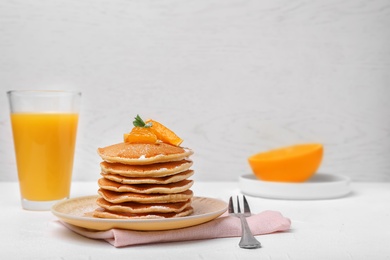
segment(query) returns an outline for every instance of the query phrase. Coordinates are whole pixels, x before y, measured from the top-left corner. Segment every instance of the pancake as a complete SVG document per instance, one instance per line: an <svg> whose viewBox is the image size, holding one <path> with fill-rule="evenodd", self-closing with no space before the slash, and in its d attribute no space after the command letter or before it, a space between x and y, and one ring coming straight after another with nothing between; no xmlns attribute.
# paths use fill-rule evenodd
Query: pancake
<svg viewBox="0 0 390 260"><path fill-rule="evenodd" d="M194 210L191 205L192 201L193 193L190 189L195 181L187 179L195 173L190 169L193 163L189 158L194 152L190 149L161 142L152 144L146 143L135 143L123 142L97 149L97 153L104 160L100 163L101 173L101 177L98 181L99 191L98 189L99 198L95 201L98 206L93 212L92 215L99 218L122 219L148 219L182 217L192 214Z"/></svg>
<svg viewBox="0 0 390 260"><path fill-rule="evenodd" d="M173 175L162 177L126 177L121 175L115 174L105 173L101 173L102 176L107 179L118 183L127 184L165 184L177 182L184 180L190 177L194 174L194 170L189 170Z"/></svg>
<svg viewBox="0 0 390 260"><path fill-rule="evenodd" d="M182 217L187 216L193 213L193 209L192 207L188 207L182 211L177 213L173 212L165 213L141 213L135 214L137 213L117 212L112 212L107 210L103 208L98 208L93 212L93 216L96 217L100 218L117 219L150 219L167 218Z"/></svg>
<svg viewBox="0 0 390 260"><path fill-rule="evenodd" d="M104 161L100 163L102 173L108 173L117 174L128 177L162 177L171 175L179 173L188 170L192 166L193 162L190 160L182 160L178 161L160 163L144 165L131 165L119 163L109 163Z"/></svg>
<svg viewBox="0 0 390 260"><path fill-rule="evenodd" d="M117 212L140 213L147 213L154 212L163 213L174 212L178 213L191 206L191 199L183 202L171 203L162 203L148 204L144 204L133 202L129 202L118 204L114 204L107 201L102 198L98 198L96 202L100 207L104 208L109 211L113 212Z"/></svg>
<svg viewBox="0 0 390 260"><path fill-rule="evenodd" d="M193 180L183 180L179 182L172 183L166 184L123 184L112 181L105 178L101 178L97 181L100 188L117 192L128 192L144 194L156 193L167 194L179 193L188 190L193 184Z"/></svg>
<svg viewBox="0 0 390 260"><path fill-rule="evenodd" d="M117 192L103 189L99 188L98 193L100 195L107 201L115 204L120 203L127 202L150 203L167 203L182 202L192 198L193 194L192 190L187 190L183 192L171 194L161 194L157 193L153 194L145 194L130 192Z"/></svg>
<svg viewBox="0 0 390 260"><path fill-rule="evenodd" d="M176 161L182 160L193 154L193 151L189 149L164 143L147 144L131 143L124 142L102 148L98 148L98 153L101 158L105 161L111 163L118 163L136 165L141 165L157 163L161 162Z"/></svg>

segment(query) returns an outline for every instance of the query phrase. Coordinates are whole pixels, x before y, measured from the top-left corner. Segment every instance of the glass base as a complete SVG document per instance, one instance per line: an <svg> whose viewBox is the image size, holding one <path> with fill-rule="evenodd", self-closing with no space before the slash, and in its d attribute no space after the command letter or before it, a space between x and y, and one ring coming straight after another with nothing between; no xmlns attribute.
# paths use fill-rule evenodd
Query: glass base
<svg viewBox="0 0 390 260"><path fill-rule="evenodd" d="M59 199L61 200L45 201L30 201L22 198L22 201L21 201L23 209L27 210L40 211L46 211L51 210L51 207L58 202L68 199L69 198Z"/></svg>

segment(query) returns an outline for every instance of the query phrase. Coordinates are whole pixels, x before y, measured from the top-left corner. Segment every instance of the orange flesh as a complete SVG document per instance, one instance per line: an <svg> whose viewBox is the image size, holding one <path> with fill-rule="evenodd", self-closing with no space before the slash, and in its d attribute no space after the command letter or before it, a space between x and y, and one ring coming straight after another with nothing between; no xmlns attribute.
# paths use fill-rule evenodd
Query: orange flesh
<svg viewBox="0 0 390 260"><path fill-rule="evenodd" d="M147 120L146 123L152 123L152 125L150 128L151 131L156 135L158 139L166 143L178 146L184 141L179 137L172 131L166 127L162 124L156 121L149 119L151 120Z"/></svg>
<svg viewBox="0 0 390 260"><path fill-rule="evenodd" d="M149 128L139 127L134 127L130 133L128 134L124 134L124 140L125 142L134 143L156 143L157 141L157 136L152 132L151 132Z"/></svg>

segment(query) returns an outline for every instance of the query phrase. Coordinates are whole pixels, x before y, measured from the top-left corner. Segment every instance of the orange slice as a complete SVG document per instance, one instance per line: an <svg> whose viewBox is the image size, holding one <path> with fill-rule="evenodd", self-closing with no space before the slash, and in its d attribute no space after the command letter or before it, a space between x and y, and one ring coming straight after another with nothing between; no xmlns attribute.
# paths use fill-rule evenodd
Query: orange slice
<svg viewBox="0 0 390 260"><path fill-rule="evenodd" d="M280 148L256 154L249 157L248 160L253 172L257 178L266 181L289 182L303 182L309 179L313 175L314 175L321 163L323 155L323 145L316 143L311 143L307 144L301 144Z"/></svg>
<svg viewBox="0 0 390 260"><path fill-rule="evenodd" d="M177 146L178 146L184 141L179 137L172 131L166 127L162 124L154 120L150 119L146 121L147 124L151 122L152 126L148 128L152 132L157 136L157 138L163 142Z"/></svg>
<svg viewBox="0 0 390 260"><path fill-rule="evenodd" d="M124 142L135 143L156 143L157 141L157 137L151 130L150 132L150 128L138 127L133 127L133 128L130 133L125 133L124 136Z"/></svg>

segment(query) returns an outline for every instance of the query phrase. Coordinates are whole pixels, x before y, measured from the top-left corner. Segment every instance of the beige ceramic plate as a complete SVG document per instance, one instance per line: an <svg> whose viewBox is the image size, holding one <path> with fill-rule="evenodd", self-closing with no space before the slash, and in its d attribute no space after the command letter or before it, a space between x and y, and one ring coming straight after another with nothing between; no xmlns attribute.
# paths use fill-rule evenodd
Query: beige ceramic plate
<svg viewBox="0 0 390 260"><path fill-rule="evenodd" d="M147 231L156 230L165 230L182 228L201 224L216 218L225 212L227 208L227 203L217 199L201 197L194 197L192 204L195 212L189 216L167 219L146 219L142 220L138 219L134 220L112 219L104 219L91 217L91 212L99 206L95 203L97 196L87 196L82 197L74 198L60 202L54 205L51 210L53 214L66 223L89 229L98 230L106 230L115 228Z"/></svg>

